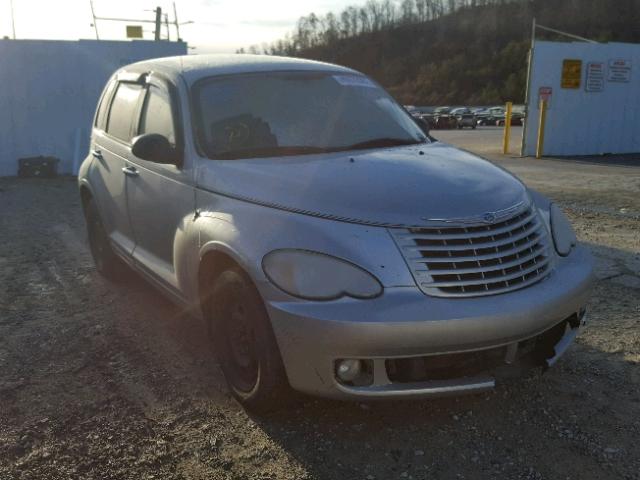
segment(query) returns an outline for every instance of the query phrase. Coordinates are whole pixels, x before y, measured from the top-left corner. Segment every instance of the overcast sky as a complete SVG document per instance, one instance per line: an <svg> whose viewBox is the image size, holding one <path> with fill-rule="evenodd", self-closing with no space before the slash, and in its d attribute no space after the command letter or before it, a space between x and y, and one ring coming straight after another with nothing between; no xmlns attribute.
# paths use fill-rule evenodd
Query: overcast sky
<svg viewBox="0 0 640 480"><path fill-rule="evenodd" d="M347 5L361 5L365 0L266 0L262 1L224 0L175 0L180 22L192 20L194 24L181 26L181 35L190 45L196 47L195 52L233 52L238 48L275 40L292 30L298 18L313 11L318 14L340 10ZM13 0L16 32L16 38L63 39L95 38L89 0ZM152 20L154 16L152 9L159 6L173 18L172 0L93 0L96 16ZM127 23L98 21L98 29L101 39L125 40L125 27ZM12 36L10 8L10 0L0 0L0 37ZM146 38L152 39L153 24L144 24ZM172 27L171 36L175 40L175 32Z"/></svg>

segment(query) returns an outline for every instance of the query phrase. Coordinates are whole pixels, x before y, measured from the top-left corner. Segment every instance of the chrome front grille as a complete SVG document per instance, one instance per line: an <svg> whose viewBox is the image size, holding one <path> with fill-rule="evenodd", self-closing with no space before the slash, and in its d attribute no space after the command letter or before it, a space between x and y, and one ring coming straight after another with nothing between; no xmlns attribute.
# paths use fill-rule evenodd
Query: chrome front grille
<svg viewBox="0 0 640 480"><path fill-rule="evenodd" d="M410 268L419 287L428 295L449 297L462 296L478 296L498 294L526 287L544 278L551 270L547 230L534 208L528 207L506 219L490 224L402 229L390 229Z"/></svg>

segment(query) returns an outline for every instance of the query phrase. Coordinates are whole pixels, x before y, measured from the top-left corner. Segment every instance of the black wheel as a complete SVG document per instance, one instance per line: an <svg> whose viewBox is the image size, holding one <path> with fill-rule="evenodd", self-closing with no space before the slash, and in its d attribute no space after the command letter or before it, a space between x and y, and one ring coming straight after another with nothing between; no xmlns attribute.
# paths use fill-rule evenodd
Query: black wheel
<svg viewBox="0 0 640 480"><path fill-rule="evenodd" d="M122 260L114 253L98 212L94 201L91 198L86 206L85 212L90 250L98 272L106 278L112 281L120 281L126 274L126 266Z"/></svg>
<svg viewBox="0 0 640 480"><path fill-rule="evenodd" d="M238 268L232 267L219 275L213 283L209 305L205 312L206 319L211 342L233 396L247 409L259 412L271 411L281 406L292 397L281 357L264 304L257 290L247 275Z"/></svg>
<svg viewBox="0 0 640 480"><path fill-rule="evenodd" d="M471 128L475 130L476 129L476 125L474 123L474 126L473 124Z"/></svg>

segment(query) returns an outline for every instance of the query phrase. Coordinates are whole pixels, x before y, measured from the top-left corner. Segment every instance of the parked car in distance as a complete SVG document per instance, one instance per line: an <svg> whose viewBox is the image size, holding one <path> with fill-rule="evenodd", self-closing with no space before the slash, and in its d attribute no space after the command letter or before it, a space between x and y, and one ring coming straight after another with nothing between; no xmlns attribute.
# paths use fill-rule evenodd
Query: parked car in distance
<svg viewBox="0 0 640 480"><path fill-rule="evenodd" d="M436 129L436 125L435 118L433 112L429 113L421 112L414 114L411 115L415 118L419 119L424 123L429 126L430 129Z"/></svg>
<svg viewBox="0 0 640 480"><path fill-rule="evenodd" d="M469 127L475 129L477 125L477 120L475 115L470 109L465 107L452 109L451 114L456 120L457 126L458 129L462 129L465 127Z"/></svg>
<svg viewBox="0 0 640 480"><path fill-rule="evenodd" d="M592 277L592 259L558 205L527 187L510 173L475 155L431 139L382 88L358 71L330 64L271 56L229 55L192 55L144 61L121 68L110 78L99 101L91 133L90 152L80 167L78 182L88 230L89 245L98 271L111 280L119 281L124 264L134 269L169 297L202 320L232 394L247 408L262 411L280 406L292 389L314 395L346 399L413 398L479 392L491 389L509 368L554 365L584 324Z"/></svg>
<svg viewBox="0 0 640 480"><path fill-rule="evenodd" d="M477 124L483 126L493 126L497 125L497 121L505 116L505 109L502 107L491 107L484 110L480 111L476 113L477 120Z"/></svg>
<svg viewBox="0 0 640 480"><path fill-rule="evenodd" d="M511 118L511 126L519 126L523 125L524 119L524 112L513 111ZM504 126L506 119L506 113L501 117L496 117L496 126Z"/></svg>
<svg viewBox="0 0 640 480"><path fill-rule="evenodd" d="M448 129L457 128L457 121L455 117L451 114L451 107L439 107L435 109L432 115L432 122L433 128L438 129Z"/></svg>

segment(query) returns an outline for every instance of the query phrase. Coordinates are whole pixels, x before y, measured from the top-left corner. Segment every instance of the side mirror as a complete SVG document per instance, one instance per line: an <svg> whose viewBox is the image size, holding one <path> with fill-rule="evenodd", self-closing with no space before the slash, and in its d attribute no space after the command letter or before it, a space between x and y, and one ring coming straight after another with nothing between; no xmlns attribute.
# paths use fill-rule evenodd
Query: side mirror
<svg viewBox="0 0 640 480"><path fill-rule="evenodd" d="M180 159L176 149L170 143L166 137L160 134L144 134L133 138L132 151L133 155L141 159L162 164L178 164Z"/></svg>

